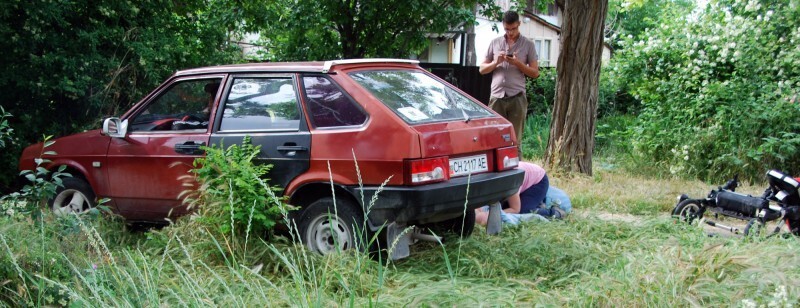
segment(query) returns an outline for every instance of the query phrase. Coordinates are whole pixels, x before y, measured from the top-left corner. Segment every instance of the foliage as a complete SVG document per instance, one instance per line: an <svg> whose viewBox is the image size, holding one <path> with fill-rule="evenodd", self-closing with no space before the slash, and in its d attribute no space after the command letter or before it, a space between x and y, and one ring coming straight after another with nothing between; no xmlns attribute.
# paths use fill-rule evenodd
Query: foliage
<svg viewBox="0 0 800 308"><path fill-rule="evenodd" d="M0 150L0 162L6 161L6 162L15 160L16 158L14 154L19 153L14 150L20 147L16 144L14 140L15 139L14 130L11 126L9 121L12 116L10 113L6 112L4 108L0 105ZM5 171L0 170L0 195L9 191L9 185L13 179L13 171ZM14 166L16 164L10 164Z"/></svg>
<svg viewBox="0 0 800 308"><path fill-rule="evenodd" d="M621 83L619 79L611 78L609 71L606 67L602 67L599 85L598 104L598 118L615 115L624 114L635 114L638 110L639 102L627 93L627 84ZM526 84L526 94L529 102L528 107L528 111L529 117L535 115L545 115L550 116L552 112L556 86L556 70L549 68L540 68L540 76L535 79L527 79Z"/></svg>
<svg viewBox="0 0 800 308"><path fill-rule="evenodd" d="M217 1L193 0L179 2L163 0L127 1L104 0L52 1L36 2L13 0L0 2L0 35L5 38L5 46L0 51L0 86L3 90L3 107L16 117L10 123L20 141L0 154L0 186L9 185L16 170L16 161L23 146L31 143L43 134L62 135L97 126L103 116L120 114L177 69L238 61L241 56L236 45L230 43L231 35L238 31L239 20L230 7L220 5Z"/></svg>
<svg viewBox="0 0 800 308"><path fill-rule="evenodd" d="M472 9L476 6L482 6L482 11L499 10L490 0L439 0L435 1L417 0L352 0L344 1L322 0L281 0L265 5L260 1L250 1L242 4L248 29L262 34L262 45L269 49L259 57L273 61L310 60L324 60L346 58L356 58L389 57L404 58L420 52L427 46L429 34L444 33L458 29L466 23L476 22Z"/></svg>
<svg viewBox="0 0 800 308"><path fill-rule="evenodd" d="M676 18L681 18L691 12L695 5L695 1L685 0L610 0L609 5L608 16L606 20L606 37L610 38L608 42L615 49L624 48L623 45L618 44L617 38L629 37L639 39L642 34L648 29L658 28L662 23L667 23Z"/></svg>
<svg viewBox="0 0 800 308"><path fill-rule="evenodd" d="M537 79L526 78L526 94L528 101L528 113L535 115L550 115L552 112L552 108L554 100L556 87L556 70L549 68L539 68L540 75Z"/></svg>
<svg viewBox="0 0 800 308"><path fill-rule="evenodd" d="M0 216L5 215L14 218L19 218L29 216L34 219L41 216L41 209L47 207L47 203L50 198L54 197L58 188L63 186L62 181L62 177L70 177L71 174L64 172L67 166L63 165L54 171L44 168L53 161L45 158L56 154L54 151L46 151L47 148L56 142L51 140L51 136L45 136L43 142L42 150L38 158L35 159L36 167L34 170L24 170L19 174L27 180L27 184L19 191L0 197Z"/></svg>
<svg viewBox="0 0 800 308"><path fill-rule="evenodd" d="M265 235L275 226L279 218L288 211L288 205L275 195L282 190L276 186L269 186L269 180L265 176L273 166L269 164L258 164L254 161L260 152L261 147L252 145L250 138L246 137L241 145L234 144L225 149L221 146L205 147L206 156L195 160L193 172L201 186L198 190L196 199L188 199L194 205L201 205L202 214L200 219L223 234L244 235L248 234Z"/></svg>
<svg viewBox="0 0 800 308"><path fill-rule="evenodd" d="M643 161L656 162L676 176L692 176L720 181L739 173L749 180L761 180L766 169L780 169L793 174L800 173L800 150L798 90L800 86L800 49L796 48L800 39L800 3L794 2L727 0L710 2L703 13L672 19L660 27L646 30L640 41L630 37L620 41L626 48L616 56L612 77L629 85L631 91L643 104L638 124L631 129L633 148Z"/></svg>
<svg viewBox="0 0 800 308"><path fill-rule="evenodd" d="M12 116L10 113L6 113L5 109L0 105L0 148L5 148L7 140L11 138L14 129L10 127L8 120Z"/></svg>
<svg viewBox="0 0 800 308"><path fill-rule="evenodd" d="M549 114L530 114L527 118L525 123L521 145L522 156L527 159L541 159L546 151L547 143L549 137L550 123L551 118Z"/></svg>

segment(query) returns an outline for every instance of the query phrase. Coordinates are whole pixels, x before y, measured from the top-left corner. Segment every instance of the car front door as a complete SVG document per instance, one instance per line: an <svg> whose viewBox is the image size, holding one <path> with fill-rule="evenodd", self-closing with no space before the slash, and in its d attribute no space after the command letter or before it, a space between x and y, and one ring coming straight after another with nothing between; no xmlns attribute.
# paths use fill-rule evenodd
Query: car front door
<svg viewBox="0 0 800 308"><path fill-rule="evenodd" d="M224 99L218 108L214 127L214 131L210 139L211 144L227 146L241 143L246 136L250 137L253 144L261 147L258 158L260 162L274 165L267 176L271 181L269 185L277 185L285 189L289 182L309 168L311 137L308 126L299 104L297 84L293 74L260 74L232 76L228 82L229 86L223 94Z"/></svg>
<svg viewBox="0 0 800 308"><path fill-rule="evenodd" d="M123 216L131 220L159 221L168 216L172 217L185 213L186 207L181 204L186 191L195 188L194 178L189 174L194 159L202 156L203 152L200 147L209 144L210 124L214 103L220 91L223 76L205 76L203 77L179 78L171 81L150 99L137 107L127 118L129 127L127 135L123 138L112 138L108 153L109 196Z"/></svg>

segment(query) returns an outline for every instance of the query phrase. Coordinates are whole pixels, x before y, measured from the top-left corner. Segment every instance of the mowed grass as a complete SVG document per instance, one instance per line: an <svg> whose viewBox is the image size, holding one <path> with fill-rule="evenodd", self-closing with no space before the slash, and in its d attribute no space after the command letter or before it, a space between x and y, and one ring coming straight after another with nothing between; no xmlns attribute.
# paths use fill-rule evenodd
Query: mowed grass
<svg viewBox="0 0 800 308"><path fill-rule="evenodd" d="M702 227L677 223L668 216L678 194L703 197L713 186L701 182L650 178L613 170L597 170L593 176L553 176L552 183L571 194L575 212L565 220L508 227L498 236L488 236L480 226L469 239L447 241L442 245L424 242L413 245L410 258L381 264L359 253L343 253L324 257L313 254L286 239L274 238L267 242L252 235L246 245L243 238L220 238L186 217L173 226L147 233L126 231L122 223L106 220L90 221L60 220L47 216L44 225L0 217L0 303L10 306L28 305L113 306L222 306L227 307L272 306L432 306L598 306L602 307L697 306L799 305L800 242L794 237L747 240L737 237L710 237ZM758 192L757 185L743 188Z"/></svg>

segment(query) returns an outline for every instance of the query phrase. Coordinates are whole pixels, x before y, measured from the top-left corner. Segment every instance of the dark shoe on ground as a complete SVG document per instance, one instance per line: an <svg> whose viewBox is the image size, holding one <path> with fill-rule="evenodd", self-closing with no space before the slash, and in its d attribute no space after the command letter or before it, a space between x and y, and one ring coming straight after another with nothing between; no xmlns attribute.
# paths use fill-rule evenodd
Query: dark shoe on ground
<svg viewBox="0 0 800 308"><path fill-rule="evenodd" d="M551 210L552 216L555 219L563 219L567 215L566 212L561 209L558 205L553 205L555 206L552 206L550 210Z"/></svg>

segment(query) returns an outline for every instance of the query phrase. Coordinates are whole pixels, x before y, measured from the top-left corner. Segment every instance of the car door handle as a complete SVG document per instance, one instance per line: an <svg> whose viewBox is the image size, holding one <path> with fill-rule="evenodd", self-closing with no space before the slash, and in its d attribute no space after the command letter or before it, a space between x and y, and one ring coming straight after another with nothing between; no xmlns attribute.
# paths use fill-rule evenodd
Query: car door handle
<svg viewBox="0 0 800 308"><path fill-rule="evenodd" d="M278 146L277 149L279 151L306 151L307 149L307 147L301 146Z"/></svg>
<svg viewBox="0 0 800 308"><path fill-rule="evenodd" d="M207 145L203 142L187 141L187 142L176 144L174 148L175 152L180 154L193 155L199 155L204 154L204 150L199 147Z"/></svg>
<svg viewBox="0 0 800 308"><path fill-rule="evenodd" d="M283 146L278 146L277 149L279 152L283 153L284 156L293 157L297 155L297 152L302 151L307 151L308 149L307 147L294 145L281 145Z"/></svg>

